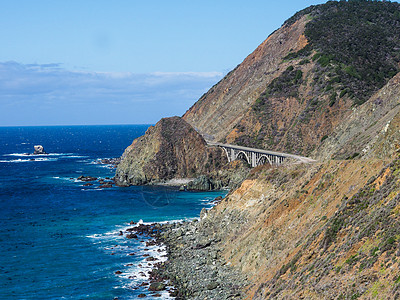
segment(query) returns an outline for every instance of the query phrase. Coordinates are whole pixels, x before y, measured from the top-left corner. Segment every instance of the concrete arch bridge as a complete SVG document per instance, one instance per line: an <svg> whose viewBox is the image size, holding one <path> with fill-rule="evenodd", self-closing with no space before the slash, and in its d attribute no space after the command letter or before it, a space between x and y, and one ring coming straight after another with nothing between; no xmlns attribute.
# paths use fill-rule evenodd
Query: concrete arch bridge
<svg viewBox="0 0 400 300"><path fill-rule="evenodd" d="M313 159L296 155L253 148L246 147L228 144L217 143L215 142L207 141L207 145L221 147L225 152L227 156L229 162L239 159L243 159L252 167L254 167L268 163L271 165L279 165L283 163L286 159L291 158L300 162L304 163L308 163L315 162Z"/></svg>

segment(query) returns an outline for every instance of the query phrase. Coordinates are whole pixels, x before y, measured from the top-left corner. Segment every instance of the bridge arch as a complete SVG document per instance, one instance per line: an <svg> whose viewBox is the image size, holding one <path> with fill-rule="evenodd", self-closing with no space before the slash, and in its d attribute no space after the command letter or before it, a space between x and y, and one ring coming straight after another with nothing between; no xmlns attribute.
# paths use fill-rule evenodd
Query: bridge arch
<svg viewBox="0 0 400 300"><path fill-rule="evenodd" d="M249 157L245 151L239 151L236 156L236 159L244 159L247 163L251 165L251 161Z"/></svg>
<svg viewBox="0 0 400 300"><path fill-rule="evenodd" d="M256 166L259 166L265 164L267 161L271 166L272 164L272 163L269 157L268 156L263 154L264 155L261 155L258 159L256 163Z"/></svg>
<svg viewBox="0 0 400 300"><path fill-rule="evenodd" d="M229 149L225 147L221 147L225 152L228 159L228 162L231 162L231 158L230 151L227 150ZM230 148L229 150L231 150Z"/></svg>

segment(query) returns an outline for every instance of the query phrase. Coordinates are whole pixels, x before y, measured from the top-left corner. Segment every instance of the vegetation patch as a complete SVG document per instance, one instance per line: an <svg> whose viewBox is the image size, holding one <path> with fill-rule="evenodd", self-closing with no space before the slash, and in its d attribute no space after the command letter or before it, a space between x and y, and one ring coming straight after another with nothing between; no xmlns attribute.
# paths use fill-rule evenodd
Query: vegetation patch
<svg viewBox="0 0 400 300"><path fill-rule="evenodd" d="M306 59L313 51L317 51L312 57L320 66L325 74L332 73L344 91L340 98L351 90L354 98L354 104L360 104L366 101L374 92L383 87L383 85L399 71L400 51L400 4L386 1L375 1L359 0L357 1L331 1L322 5L312 6L298 13L286 22L289 26L306 14L312 15L312 20L306 24L305 34L309 42L306 47L295 53L290 53L284 59Z"/></svg>

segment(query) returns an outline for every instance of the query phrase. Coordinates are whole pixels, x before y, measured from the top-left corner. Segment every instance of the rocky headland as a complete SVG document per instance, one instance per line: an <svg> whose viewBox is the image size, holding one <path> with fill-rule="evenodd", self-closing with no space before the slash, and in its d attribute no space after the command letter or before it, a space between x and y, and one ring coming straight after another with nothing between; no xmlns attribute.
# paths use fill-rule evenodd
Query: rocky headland
<svg viewBox="0 0 400 300"><path fill-rule="evenodd" d="M245 164L238 162L229 163L223 150L215 147L209 147L204 139L193 127L180 117L163 118L154 126L150 127L144 136L138 138L126 149L116 170L115 180L117 185L122 186L165 183L173 179L189 179L183 188L194 190L211 190L234 186L241 183L250 169Z"/></svg>

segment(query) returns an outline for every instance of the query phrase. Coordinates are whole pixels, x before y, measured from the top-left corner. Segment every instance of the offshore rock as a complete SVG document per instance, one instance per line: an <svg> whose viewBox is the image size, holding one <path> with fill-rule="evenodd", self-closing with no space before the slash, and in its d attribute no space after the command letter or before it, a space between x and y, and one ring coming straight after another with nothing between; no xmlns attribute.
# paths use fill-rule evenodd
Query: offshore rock
<svg viewBox="0 0 400 300"><path fill-rule="evenodd" d="M120 163L117 168L115 179L117 185L121 186L138 185L158 183L175 178L196 178L202 175L212 175L214 182L211 187L206 178L199 179L200 181L195 183L195 188L203 190L221 186L221 183L216 184L215 177L219 177L218 170L228 164L226 157L221 149L214 147L209 147L203 137L190 125L180 117L162 118L156 125L149 128L145 135L134 140L132 144L125 150Z"/></svg>
<svg viewBox="0 0 400 300"><path fill-rule="evenodd" d="M41 145L35 145L34 148L34 155L47 154L44 150L44 147Z"/></svg>

